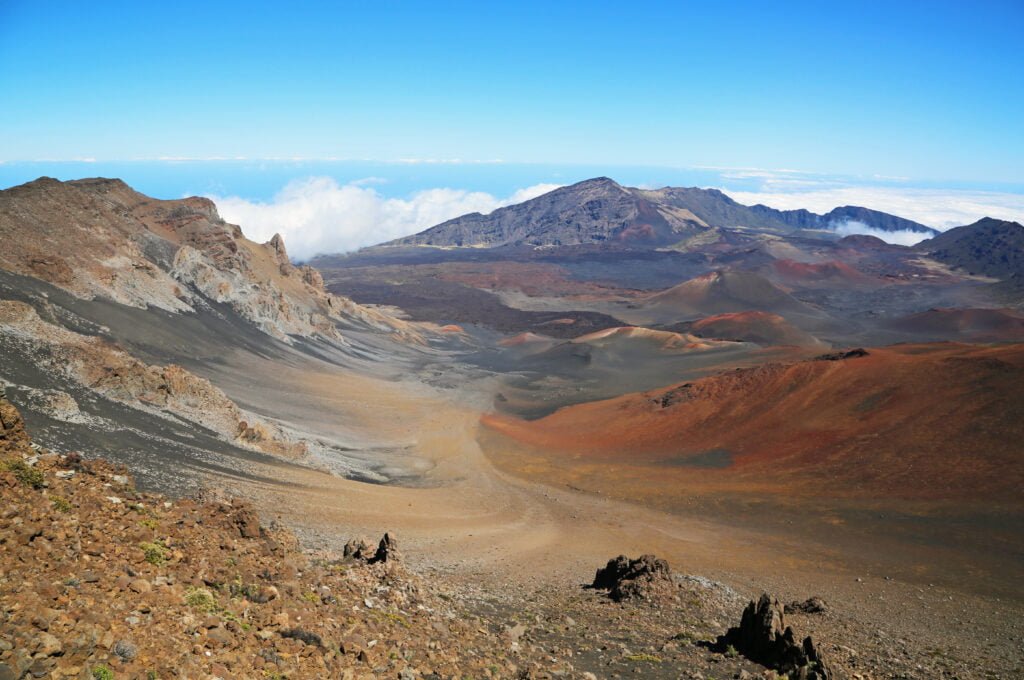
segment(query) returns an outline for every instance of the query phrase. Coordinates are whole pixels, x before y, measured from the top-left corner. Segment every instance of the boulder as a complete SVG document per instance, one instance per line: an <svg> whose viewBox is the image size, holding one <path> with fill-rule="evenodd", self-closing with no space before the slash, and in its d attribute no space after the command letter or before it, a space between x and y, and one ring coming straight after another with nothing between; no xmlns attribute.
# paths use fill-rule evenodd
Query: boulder
<svg viewBox="0 0 1024 680"><path fill-rule="evenodd" d="M801 602L795 601L785 606L785 612L797 612L807 614L820 614L828 611L828 607L825 601L820 598L815 596Z"/></svg>
<svg viewBox="0 0 1024 680"><path fill-rule="evenodd" d="M666 560L647 554L633 560L621 555L609 561L606 566L596 572L591 588L608 590L611 598L617 601L636 599L651 600L659 593L669 590L673 585L671 570Z"/></svg>

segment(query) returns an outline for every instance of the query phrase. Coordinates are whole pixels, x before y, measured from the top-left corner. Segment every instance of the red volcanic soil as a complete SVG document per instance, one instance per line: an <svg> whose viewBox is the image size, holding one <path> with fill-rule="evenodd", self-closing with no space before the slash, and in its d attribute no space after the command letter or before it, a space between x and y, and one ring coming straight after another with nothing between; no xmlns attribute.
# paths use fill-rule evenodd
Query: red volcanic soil
<svg viewBox="0 0 1024 680"><path fill-rule="evenodd" d="M870 278L848 264L838 261L831 261L820 263L807 263L783 259L774 261L772 265L775 274L790 284L842 283L859 284L870 282Z"/></svg>
<svg viewBox="0 0 1024 680"><path fill-rule="evenodd" d="M942 500L961 499L1020 507L1024 467L1024 345L985 347L945 343L873 349L866 355L837 360L816 360L739 369L665 389L567 407L535 422L494 415L484 417L485 432L502 434L501 440L530 452L534 472L576 483L585 478L594 488L630 487L623 495L680 498L697 490L748 491L870 499Z"/></svg>
<svg viewBox="0 0 1024 680"><path fill-rule="evenodd" d="M720 314L704 318L692 323L689 328L691 332L702 337L749 342L767 346L791 345L796 346L815 346L823 344L818 340L802 330L791 325L781 315L760 311L747 311L741 312Z"/></svg>
<svg viewBox="0 0 1024 680"><path fill-rule="evenodd" d="M457 262L447 263L442 267L436 267L433 275L442 280L454 282L484 290L501 291L519 291L531 297L572 297L585 299L594 298L598 299L612 295L628 295L634 292L612 288L589 282L573 280L567 271L562 266L546 263L525 263L506 261L465 263ZM419 268L427 271L427 265Z"/></svg>
<svg viewBox="0 0 1024 680"><path fill-rule="evenodd" d="M648 297L643 306L663 310L670 310L681 315L699 314L706 315L755 309L765 311L809 311L804 305L764 277L748 271L726 271L712 272L689 280L683 283Z"/></svg>
<svg viewBox="0 0 1024 680"><path fill-rule="evenodd" d="M1024 342L1024 314L1010 309L947 308L949 309L932 309L895 320L888 325L892 328L911 333L949 337L959 334L962 338L988 342Z"/></svg>

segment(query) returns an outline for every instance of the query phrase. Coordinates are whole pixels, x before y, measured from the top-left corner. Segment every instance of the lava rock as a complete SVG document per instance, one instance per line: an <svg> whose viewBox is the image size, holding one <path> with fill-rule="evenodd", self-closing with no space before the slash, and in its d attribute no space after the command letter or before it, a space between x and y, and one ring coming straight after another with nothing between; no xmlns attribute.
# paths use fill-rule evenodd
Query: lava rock
<svg viewBox="0 0 1024 680"><path fill-rule="evenodd" d="M597 570L591 587L597 589L606 589L613 600L620 601L634 599L651 599L656 592L672 586L672 573L667 561L648 554L633 560L621 555L609 561L604 568Z"/></svg>
<svg viewBox="0 0 1024 680"><path fill-rule="evenodd" d="M757 602L750 601L742 615L740 625L729 629L725 635L718 638L716 645L718 651L725 651L730 647L751 660L782 673L805 680L830 680L834 676L810 637L806 637L802 643L797 643L792 628L785 625L784 610L778 600L764 593Z"/></svg>

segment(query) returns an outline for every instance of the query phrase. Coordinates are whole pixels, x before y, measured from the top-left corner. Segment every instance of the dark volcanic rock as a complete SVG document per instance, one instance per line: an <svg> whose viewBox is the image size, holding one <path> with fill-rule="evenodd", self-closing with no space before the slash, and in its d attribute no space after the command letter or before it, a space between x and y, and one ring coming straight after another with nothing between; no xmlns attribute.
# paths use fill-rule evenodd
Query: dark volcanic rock
<svg viewBox="0 0 1024 680"><path fill-rule="evenodd" d="M794 678L805 680L828 680L834 677L809 636L797 644L792 628L785 625L784 610L778 600L764 593L757 602L750 601L742 615L740 626L732 628L717 640L718 651L724 651L731 647L751 660Z"/></svg>
<svg viewBox="0 0 1024 680"><path fill-rule="evenodd" d="M396 538L390 533L385 533L380 542L376 551L373 556L369 561L372 563L379 563L400 560L400 555L397 544Z"/></svg>
<svg viewBox="0 0 1024 680"><path fill-rule="evenodd" d="M343 554L345 558L357 560L372 564L400 561L401 557L395 536L389 533L385 533L375 550L363 537L358 537L348 540L343 549Z"/></svg>
<svg viewBox="0 0 1024 680"><path fill-rule="evenodd" d="M609 561L605 567L597 570L591 587L597 589L607 589L611 598L618 601L634 599L653 600L658 594L667 592L673 585L671 571L667 561L648 554L633 560L621 555Z"/></svg>
<svg viewBox="0 0 1024 680"><path fill-rule="evenodd" d="M815 357L815 361L840 361L853 358L868 356L869 352L862 348L856 348L849 350L830 353L825 354Z"/></svg>

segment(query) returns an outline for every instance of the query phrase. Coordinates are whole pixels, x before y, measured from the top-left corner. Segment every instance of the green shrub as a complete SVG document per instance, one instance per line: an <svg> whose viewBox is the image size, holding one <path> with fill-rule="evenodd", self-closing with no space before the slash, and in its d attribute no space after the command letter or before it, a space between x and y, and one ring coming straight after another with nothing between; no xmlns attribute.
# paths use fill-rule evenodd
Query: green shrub
<svg viewBox="0 0 1024 680"><path fill-rule="evenodd" d="M91 668L91 674L94 680L114 680L114 674L105 664Z"/></svg>
<svg viewBox="0 0 1024 680"><path fill-rule="evenodd" d="M140 526L154 530L159 526L157 520L150 518L139 520Z"/></svg>
<svg viewBox="0 0 1024 680"><path fill-rule="evenodd" d="M52 497L51 501L53 508L61 512L70 512L72 508L71 504L66 498L56 496Z"/></svg>
<svg viewBox="0 0 1024 680"><path fill-rule="evenodd" d="M185 596L185 603L192 608L204 613L212 613L216 612L218 608L216 600L211 592L203 588L196 588L194 587L189 589Z"/></svg>
<svg viewBox="0 0 1024 680"><path fill-rule="evenodd" d="M160 541L154 542L143 542L138 545L143 551L147 562L156 566L160 566L165 563L168 555L168 549Z"/></svg>
<svg viewBox="0 0 1024 680"><path fill-rule="evenodd" d="M28 465L25 461L17 459L2 462L2 469L12 472L17 480L21 483L34 489L39 489L43 487L44 483L44 476L42 471L33 467Z"/></svg>

